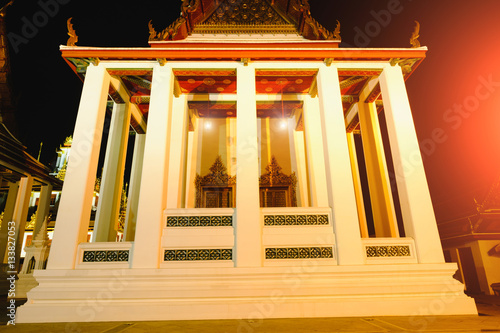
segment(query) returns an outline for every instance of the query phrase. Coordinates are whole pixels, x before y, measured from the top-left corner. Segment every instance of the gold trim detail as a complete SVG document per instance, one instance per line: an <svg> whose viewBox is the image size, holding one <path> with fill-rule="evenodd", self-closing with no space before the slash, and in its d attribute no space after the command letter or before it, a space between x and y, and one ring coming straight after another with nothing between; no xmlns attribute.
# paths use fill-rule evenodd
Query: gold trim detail
<svg viewBox="0 0 500 333"><path fill-rule="evenodd" d="M152 24L152 23L151 19L148 24L149 32L149 41L158 41L173 40L174 36L176 36L180 27L186 22L186 19L182 17L179 17L168 27L162 31L158 33L155 30Z"/></svg>
<svg viewBox="0 0 500 333"><path fill-rule="evenodd" d="M297 247L295 248L265 248L265 259L333 259L333 247Z"/></svg>
<svg viewBox="0 0 500 333"><path fill-rule="evenodd" d="M411 255L410 250L410 246L406 245L398 245L394 246L366 246L366 257L370 258L381 257L410 257Z"/></svg>
<svg viewBox="0 0 500 333"><path fill-rule="evenodd" d="M164 251L164 261L211 261L232 260L232 249L169 249Z"/></svg>
<svg viewBox="0 0 500 333"><path fill-rule="evenodd" d="M219 26L224 25L230 30L235 29L239 26L260 26L265 25L274 27L285 25L289 25L292 23L287 21L271 6L265 0L228 0L223 3L204 21L203 26Z"/></svg>
<svg viewBox="0 0 500 333"><path fill-rule="evenodd" d="M232 226L232 216L217 216L167 216L167 222L166 227L223 227Z"/></svg>
<svg viewBox="0 0 500 333"><path fill-rule="evenodd" d="M340 41L341 40L340 35L340 23L341 22L337 21L338 23L336 28L334 32L329 31L313 18L311 17L309 12L309 15L305 16L305 23L309 25L313 31L314 36L319 39L322 37L325 40L336 40Z"/></svg>
<svg viewBox="0 0 500 333"><path fill-rule="evenodd" d="M324 214L320 215L312 214L314 215L297 215L264 215L264 226L287 226L294 225L292 226L309 225L329 225L329 220L328 215Z"/></svg>

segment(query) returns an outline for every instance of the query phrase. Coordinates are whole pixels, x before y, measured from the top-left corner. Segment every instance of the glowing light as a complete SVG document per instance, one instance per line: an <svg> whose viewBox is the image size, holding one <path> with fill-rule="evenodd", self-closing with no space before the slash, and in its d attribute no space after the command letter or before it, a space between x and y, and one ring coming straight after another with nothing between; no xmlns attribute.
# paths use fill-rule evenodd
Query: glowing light
<svg viewBox="0 0 500 333"><path fill-rule="evenodd" d="M284 119L283 118L280 122L280 128L283 129L287 128L287 121Z"/></svg>
<svg viewBox="0 0 500 333"><path fill-rule="evenodd" d="M211 121L207 120L204 125L205 129L207 129L207 130L212 128L212 124Z"/></svg>

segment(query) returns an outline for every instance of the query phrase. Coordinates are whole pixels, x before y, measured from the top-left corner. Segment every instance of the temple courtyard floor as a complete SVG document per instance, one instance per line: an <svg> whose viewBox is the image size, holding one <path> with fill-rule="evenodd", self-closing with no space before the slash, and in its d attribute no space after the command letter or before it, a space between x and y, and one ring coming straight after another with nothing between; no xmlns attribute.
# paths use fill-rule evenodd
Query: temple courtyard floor
<svg viewBox="0 0 500 333"><path fill-rule="evenodd" d="M184 321L129 322L69 323L20 324L5 326L0 326L0 332L55 332L78 333L128 333L151 332L186 333L271 333L307 333L311 332L320 333L339 332L359 333L368 332L374 333L383 332L447 332L451 333L472 332L500 332L500 297L496 296L475 296L479 316L438 316L390 317L329 318L295 319L218 320ZM435 312L440 311L436 307ZM5 319L1 323L5 325ZM124 319L128 315L124 314Z"/></svg>

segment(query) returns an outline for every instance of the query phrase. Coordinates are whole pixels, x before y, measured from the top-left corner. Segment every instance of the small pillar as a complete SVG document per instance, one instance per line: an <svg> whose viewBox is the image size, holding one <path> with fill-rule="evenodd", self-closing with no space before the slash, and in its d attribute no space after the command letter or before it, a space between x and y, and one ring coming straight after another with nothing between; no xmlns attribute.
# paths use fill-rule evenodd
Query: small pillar
<svg viewBox="0 0 500 333"><path fill-rule="evenodd" d="M297 182L297 207L308 207L309 205L307 183L307 173L305 152L304 135L303 131L296 131L296 119L289 119L288 123L289 139L290 152L292 168L292 171L296 172Z"/></svg>
<svg viewBox="0 0 500 333"><path fill-rule="evenodd" d="M368 103L363 102L366 96L362 95L362 100L358 104L358 111L367 175L375 232L376 237L399 237L399 233L394 206L384 149L378 117L377 107L374 102Z"/></svg>
<svg viewBox="0 0 500 333"><path fill-rule="evenodd" d="M170 145L170 152L168 174L167 208L182 208L185 200L183 196L184 171L186 146L187 124L187 108L188 110L186 95L180 95L179 97L173 98L173 106Z"/></svg>
<svg viewBox="0 0 500 333"><path fill-rule="evenodd" d="M196 195L195 180L196 175L199 170L197 170L198 161L199 146L199 137L201 137L200 120L199 118L194 118L191 120L195 130L187 132L187 142L188 146L187 150L186 173L186 183L185 185L186 189L185 208L195 208L195 200Z"/></svg>
<svg viewBox="0 0 500 333"><path fill-rule="evenodd" d="M29 201L31 196L33 181L33 177L29 175L21 178L15 206L12 221L16 222L15 223L15 235L14 237L16 242L15 251L15 270L16 272L19 268L20 255L23 243L26 224L28 215Z"/></svg>
<svg viewBox="0 0 500 333"><path fill-rule="evenodd" d="M310 188L309 195L309 200L311 207L329 207L325 169L325 158L323 148L322 134L320 130L321 126L321 122L319 100L308 95L304 99L304 109L303 114L304 120L306 149Z"/></svg>
<svg viewBox="0 0 500 333"><path fill-rule="evenodd" d="M362 188L361 184L359 168L357 156L354 135L351 131L351 133L347 133L347 137L350 157L355 192L358 215L361 237L364 238L369 238L369 231L368 231L366 215L363 198Z"/></svg>
<svg viewBox="0 0 500 333"><path fill-rule="evenodd" d="M7 247L8 233L8 227L9 227L7 222L12 221L15 206L19 187L19 182L9 182L9 189L8 193L3 217L3 221L0 232L0 255L1 263L7 263L7 257L6 255L8 251L6 251Z"/></svg>
<svg viewBox="0 0 500 333"><path fill-rule="evenodd" d="M50 205L52 193L52 184L48 184L41 187L40 196L39 202L37 210L37 214L32 238L35 239L41 228L46 218L49 214L50 210Z"/></svg>
<svg viewBox="0 0 500 333"><path fill-rule="evenodd" d="M145 143L146 135L144 134L136 134L135 137L134 149L132 163L128 193L127 207L125 220L124 237L124 241L134 241L137 217L137 213L140 194L140 188L143 165Z"/></svg>
<svg viewBox="0 0 500 333"><path fill-rule="evenodd" d="M120 212L120 204L123 186L123 178L128 142L130 122L130 110L129 103L120 104L114 103L107 146L99 195L99 200L96 214L93 237L93 242L112 242L116 241L118 226L118 220Z"/></svg>

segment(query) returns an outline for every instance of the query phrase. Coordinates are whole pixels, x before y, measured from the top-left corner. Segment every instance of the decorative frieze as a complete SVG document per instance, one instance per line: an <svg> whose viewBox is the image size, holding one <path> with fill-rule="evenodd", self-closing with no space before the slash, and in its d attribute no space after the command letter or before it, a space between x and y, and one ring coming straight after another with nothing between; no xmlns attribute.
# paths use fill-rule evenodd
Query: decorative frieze
<svg viewBox="0 0 500 333"><path fill-rule="evenodd" d="M366 246L366 255L368 258L383 257L411 257L410 249L410 245L388 245L386 246Z"/></svg>
<svg viewBox="0 0 500 333"><path fill-rule="evenodd" d="M296 248L266 248L266 259L333 259L333 251L332 247L298 247Z"/></svg>
<svg viewBox="0 0 500 333"><path fill-rule="evenodd" d="M232 249L183 249L179 250L165 250L164 255L164 261L213 261L228 260L232 260Z"/></svg>
<svg viewBox="0 0 500 333"><path fill-rule="evenodd" d="M264 225L267 226L304 225L329 225L328 215L264 215Z"/></svg>
<svg viewBox="0 0 500 333"><path fill-rule="evenodd" d="M167 227L207 227L228 226L232 226L232 216L167 216Z"/></svg>
<svg viewBox="0 0 500 333"><path fill-rule="evenodd" d="M129 258L129 250L97 250L93 251L83 251L83 262L128 262Z"/></svg>

